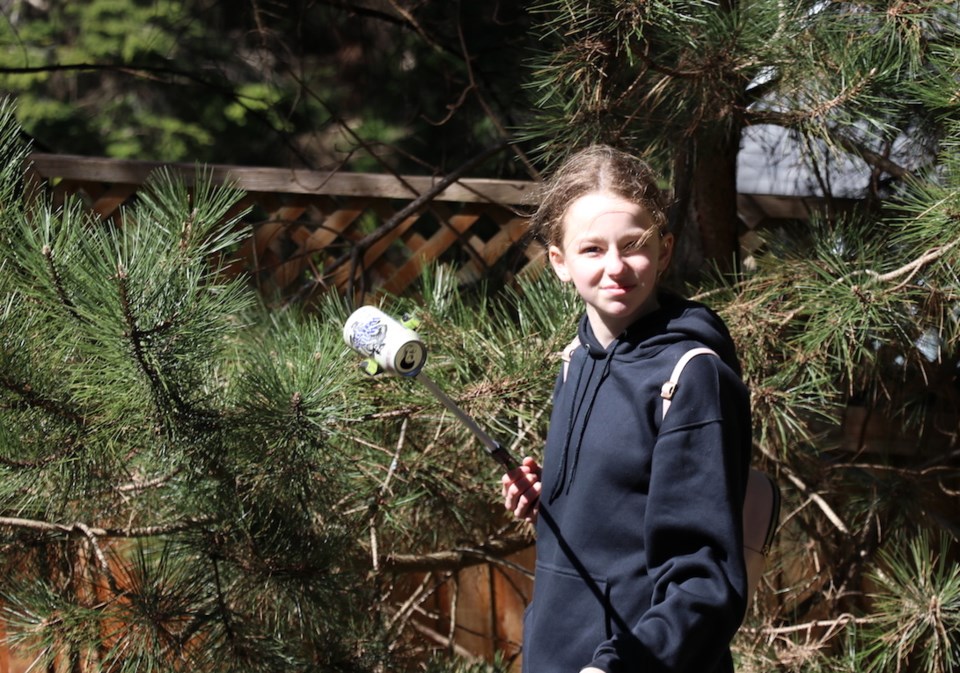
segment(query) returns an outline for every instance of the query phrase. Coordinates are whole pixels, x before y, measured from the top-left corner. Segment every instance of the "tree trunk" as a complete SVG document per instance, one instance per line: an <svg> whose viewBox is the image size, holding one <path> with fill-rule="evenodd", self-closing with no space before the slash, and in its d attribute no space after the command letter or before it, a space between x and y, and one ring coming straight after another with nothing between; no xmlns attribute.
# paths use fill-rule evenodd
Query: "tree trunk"
<svg viewBox="0 0 960 673"><path fill-rule="evenodd" d="M716 272L726 275L737 273L739 266L739 252L736 169L740 138L740 126L733 126L717 132L700 134L679 151L675 169L674 183L675 211L671 218L671 227L677 239L670 277L675 282L681 284L695 284L706 274Z"/></svg>

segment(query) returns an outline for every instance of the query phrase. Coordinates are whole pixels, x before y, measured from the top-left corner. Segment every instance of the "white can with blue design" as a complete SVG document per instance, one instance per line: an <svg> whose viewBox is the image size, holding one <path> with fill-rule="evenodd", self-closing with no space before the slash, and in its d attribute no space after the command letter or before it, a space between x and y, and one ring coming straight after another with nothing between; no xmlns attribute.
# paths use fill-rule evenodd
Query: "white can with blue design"
<svg viewBox="0 0 960 673"><path fill-rule="evenodd" d="M402 324L374 306L364 306L353 312L346 321L343 330L343 338L348 346L362 355L371 359L385 372L405 376L416 376L426 362L427 349L416 332Z"/></svg>

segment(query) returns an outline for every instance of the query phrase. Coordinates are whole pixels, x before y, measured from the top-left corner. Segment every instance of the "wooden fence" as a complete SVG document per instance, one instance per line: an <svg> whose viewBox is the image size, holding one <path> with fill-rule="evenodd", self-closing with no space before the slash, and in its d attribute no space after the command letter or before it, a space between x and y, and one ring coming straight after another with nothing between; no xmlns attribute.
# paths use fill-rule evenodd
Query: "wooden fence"
<svg viewBox="0 0 960 673"><path fill-rule="evenodd" d="M485 277L493 270L508 276L542 257L539 248L525 240L527 218L524 212L535 199L536 182L333 172L293 169L213 165L204 167L215 183L231 182L247 194L237 208L250 210L243 220L253 231L229 267L236 272L248 272L267 296L307 295L331 289L362 299L363 294L381 292L401 294L415 282L424 266L437 261L452 262L464 282ZM196 179L198 167L191 164L175 164L34 153L29 156L28 172L31 188L47 190L57 204L69 196L80 196L92 212L104 219L117 218L154 171L164 166L181 174L189 185Z"/></svg>

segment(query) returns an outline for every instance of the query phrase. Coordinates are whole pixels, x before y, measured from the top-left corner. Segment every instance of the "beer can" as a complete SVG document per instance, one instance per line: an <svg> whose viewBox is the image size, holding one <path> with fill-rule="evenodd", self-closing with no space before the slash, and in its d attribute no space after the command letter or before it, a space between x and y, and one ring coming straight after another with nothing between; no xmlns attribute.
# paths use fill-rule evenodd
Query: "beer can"
<svg viewBox="0 0 960 673"><path fill-rule="evenodd" d="M388 373L404 376L416 376L426 362L427 349L416 332L408 328L379 309L373 306L363 306L352 313L344 324L343 337L348 346L362 355L373 359L381 369Z"/></svg>

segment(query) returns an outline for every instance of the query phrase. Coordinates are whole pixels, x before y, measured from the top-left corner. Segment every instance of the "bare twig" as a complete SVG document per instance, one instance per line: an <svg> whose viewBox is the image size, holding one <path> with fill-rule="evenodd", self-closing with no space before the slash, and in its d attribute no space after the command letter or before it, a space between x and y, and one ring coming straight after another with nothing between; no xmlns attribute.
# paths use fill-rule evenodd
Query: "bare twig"
<svg viewBox="0 0 960 673"><path fill-rule="evenodd" d="M755 628L742 627L743 632L757 633L773 637L791 634L805 631L809 633L816 629L828 628L832 630L851 624L868 624L878 620L874 617L859 617L846 613L834 619L824 620L817 620L788 626L774 627L770 626Z"/></svg>
<svg viewBox="0 0 960 673"><path fill-rule="evenodd" d="M499 118L487 103L476 81L472 65L472 60L466 46L461 24L459 21L457 27L458 36L469 81L469 86L464 92L464 96L469 92L473 93L488 118L503 138L509 140L510 135L504 127ZM540 179L540 174L520 148L514 144L510 144L510 148L526 169L531 177L535 179Z"/></svg>
<svg viewBox="0 0 960 673"><path fill-rule="evenodd" d="M457 643L451 639L445 637L434 630L417 621L413 620L410 623L415 630L426 636L438 644L448 648L459 657L471 661L478 661L476 655Z"/></svg>
<svg viewBox="0 0 960 673"><path fill-rule="evenodd" d="M490 147L441 178L431 189L421 194L398 211L382 225L355 244L355 250L364 251L388 234L405 220L409 216L416 212L473 168L491 156L501 151L508 145L504 142ZM326 272L330 273L341 266L348 260L350 255L343 255L326 268Z"/></svg>
<svg viewBox="0 0 960 673"><path fill-rule="evenodd" d="M457 626L457 609L460 590L459 573L454 573L452 577L452 582L453 586L450 592L450 602L448 610L449 618L449 625L447 638L448 642L448 649L452 651L455 644L455 638Z"/></svg>
<svg viewBox="0 0 960 673"><path fill-rule="evenodd" d="M169 474L144 481L139 480L135 478L129 483L121 485L116 487L116 491L121 493L136 492L163 486L169 482L182 471L182 467L178 467Z"/></svg>
<svg viewBox="0 0 960 673"><path fill-rule="evenodd" d="M431 595L433 591L426 591L432 583L435 588L443 582L435 582L432 573L428 573L423 579L418 587L412 591L406 601L400 606L387 623L387 631L392 630L398 623L402 626L413 611L415 606Z"/></svg>
<svg viewBox="0 0 960 673"><path fill-rule="evenodd" d="M395 0L389 0L389 4L420 37L429 45L433 48L440 50L440 46L423 28L413 15L407 9L403 7Z"/></svg>
<svg viewBox="0 0 960 673"><path fill-rule="evenodd" d="M13 517L0 517L0 528L16 528L32 530L40 532L58 533L69 535L79 532L87 536L93 536L99 538L129 538L152 537L190 530L209 523L210 519L186 519L182 521L168 524L152 526L120 528L104 528L91 526L78 522L67 524L56 523Z"/></svg>
<svg viewBox="0 0 960 673"><path fill-rule="evenodd" d="M764 447L758 445L759 450L769 459L778 463L778 468L797 488L802 493L821 509L825 515L838 530L847 535L851 534L849 529L828 503L819 494L814 491L794 472L790 468L776 460Z"/></svg>
<svg viewBox="0 0 960 673"><path fill-rule="evenodd" d="M111 570L110 566L102 549L99 544L97 534L87 526L81 523L75 523L74 528L82 532L91 548L96 558L101 571L106 578L113 593L115 594L119 593L116 579Z"/></svg>
<svg viewBox="0 0 960 673"><path fill-rule="evenodd" d="M381 571L400 572L422 572L446 570L450 571L490 562L502 562L504 558L529 547L534 542L531 535L517 535L495 540L491 540L476 547L452 549L422 555L390 554L380 559Z"/></svg>
<svg viewBox="0 0 960 673"><path fill-rule="evenodd" d="M402 450L408 425L408 417L404 417L402 422L395 452L393 456L386 476L378 491L375 501L371 507L370 524L370 538L372 565L374 572L379 572L379 550L377 530L377 515L380 505L389 489L390 482L399 464L399 456Z"/></svg>

